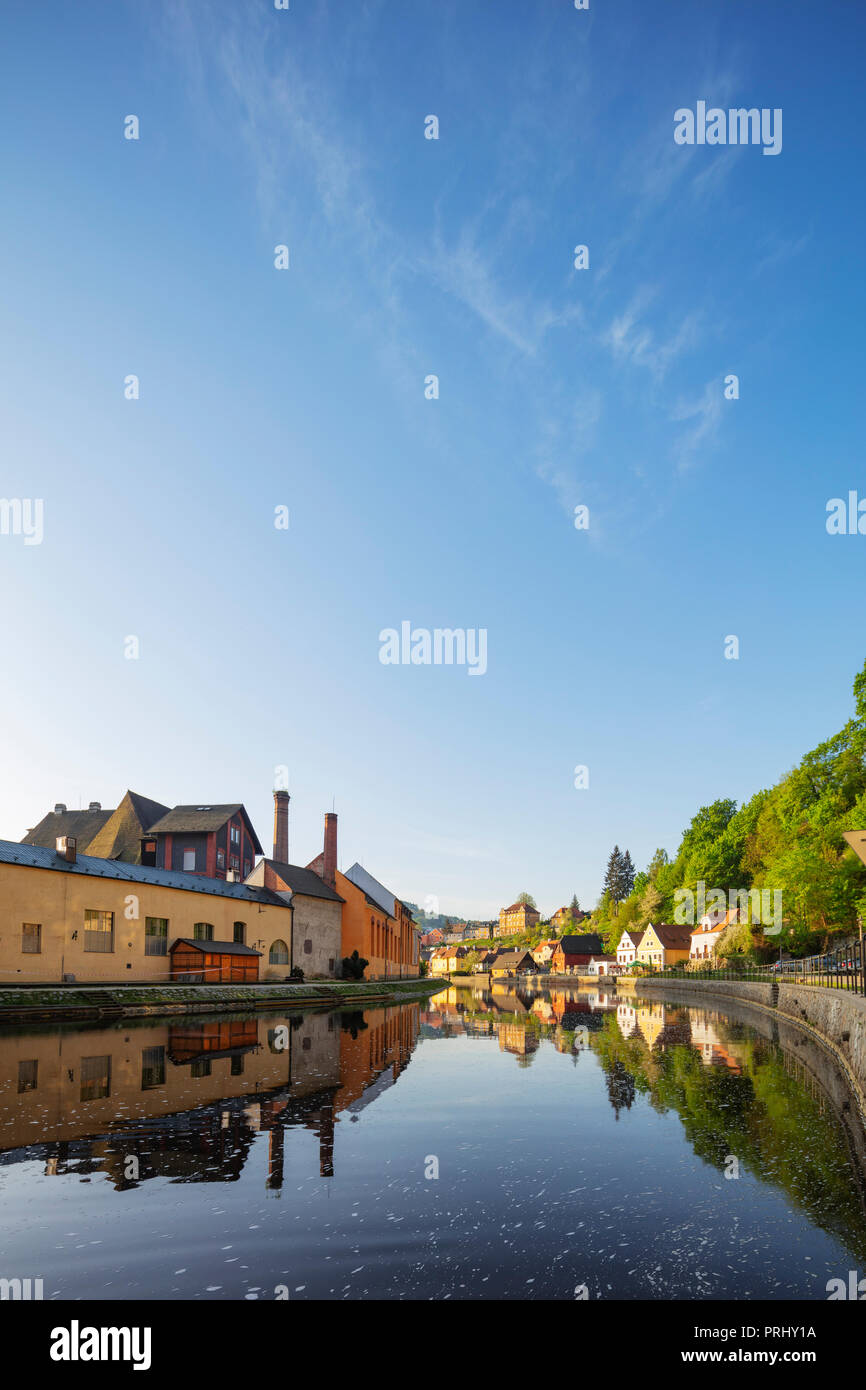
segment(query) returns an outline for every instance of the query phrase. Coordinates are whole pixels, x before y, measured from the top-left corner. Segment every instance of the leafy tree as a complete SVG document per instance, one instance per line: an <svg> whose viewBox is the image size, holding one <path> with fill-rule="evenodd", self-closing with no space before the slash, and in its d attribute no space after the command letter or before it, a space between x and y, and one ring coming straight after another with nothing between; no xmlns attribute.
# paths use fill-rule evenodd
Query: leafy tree
<svg viewBox="0 0 866 1390"><path fill-rule="evenodd" d="M342 958L342 970L343 978L357 980L362 980L364 976L364 972L369 964L368 960L359 956L357 949L355 949L350 956Z"/></svg>
<svg viewBox="0 0 866 1390"><path fill-rule="evenodd" d="M516 902L524 904L536 910L537 910L537 906L535 900L529 893L523 892L518 895Z"/></svg>

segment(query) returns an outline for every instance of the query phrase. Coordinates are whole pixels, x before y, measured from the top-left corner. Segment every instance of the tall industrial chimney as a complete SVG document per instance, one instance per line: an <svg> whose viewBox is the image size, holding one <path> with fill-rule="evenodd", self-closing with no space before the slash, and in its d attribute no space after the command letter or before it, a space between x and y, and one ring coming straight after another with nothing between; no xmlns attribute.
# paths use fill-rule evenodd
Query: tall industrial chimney
<svg viewBox="0 0 866 1390"><path fill-rule="evenodd" d="M289 834L288 827L289 805L289 793L284 790L274 790L274 823L273 856L274 860L281 863L289 863Z"/></svg>
<svg viewBox="0 0 866 1390"><path fill-rule="evenodd" d="M325 813L324 845L322 879L331 887L335 889L336 881L337 859L337 816L335 812Z"/></svg>

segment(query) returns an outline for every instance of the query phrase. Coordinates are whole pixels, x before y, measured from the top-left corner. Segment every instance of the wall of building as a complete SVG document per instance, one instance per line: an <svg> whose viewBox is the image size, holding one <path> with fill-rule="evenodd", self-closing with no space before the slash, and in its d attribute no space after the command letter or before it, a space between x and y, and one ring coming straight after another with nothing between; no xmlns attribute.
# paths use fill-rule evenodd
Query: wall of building
<svg viewBox="0 0 866 1390"><path fill-rule="evenodd" d="M306 978L317 976L332 978L339 976L342 956L341 923L342 904L337 901L296 894L292 896L294 946L293 963L302 969Z"/></svg>
<svg viewBox="0 0 866 1390"><path fill-rule="evenodd" d="M178 937L193 938L195 922L211 922L215 941L233 941L233 924L240 920L246 924L245 944L263 952L259 978L268 978L267 959L271 944L279 938L289 941L290 909L207 893L19 865L0 864L0 984L59 982L64 974L73 974L78 981L161 982L170 977L171 957L145 955L145 917L168 918L167 950ZM114 912L114 951L108 953L85 951L85 909ZM41 924L42 949L38 955L21 952L23 923ZM286 967L274 977L282 978L289 972Z"/></svg>
<svg viewBox="0 0 866 1390"><path fill-rule="evenodd" d="M336 875L336 890L344 899L342 925L341 956L350 956L356 948L360 956L370 961L364 976L368 979L417 976L419 972L417 936L409 921L408 914L397 919L391 918L381 909L371 904L364 892L338 871Z"/></svg>

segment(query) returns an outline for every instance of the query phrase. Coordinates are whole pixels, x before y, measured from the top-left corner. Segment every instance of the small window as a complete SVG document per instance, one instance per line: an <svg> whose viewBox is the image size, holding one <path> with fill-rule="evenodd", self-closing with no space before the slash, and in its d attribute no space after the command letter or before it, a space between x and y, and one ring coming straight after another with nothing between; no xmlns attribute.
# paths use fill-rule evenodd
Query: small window
<svg viewBox="0 0 866 1390"><path fill-rule="evenodd" d="M85 1057L81 1058L80 1081L80 1098L81 1102L110 1097L111 1071L111 1059L110 1055L91 1057Z"/></svg>
<svg viewBox="0 0 866 1390"><path fill-rule="evenodd" d="M142 1050L142 1067L141 1090L148 1090L165 1085L165 1046L155 1046Z"/></svg>
<svg viewBox="0 0 866 1390"><path fill-rule="evenodd" d="M231 1058L231 1076L238 1076L243 1075L245 1059L243 1055L236 1055Z"/></svg>
<svg viewBox="0 0 866 1390"><path fill-rule="evenodd" d="M225 869L225 850L221 848L217 848L217 867L221 869Z"/></svg>
<svg viewBox="0 0 866 1390"><path fill-rule="evenodd" d="M38 1060L19 1061L18 1068L18 1094L37 1090L38 1066Z"/></svg>
<svg viewBox="0 0 866 1390"><path fill-rule="evenodd" d="M151 917L146 917L145 926L145 954L152 956L165 956L167 952L168 919Z"/></svg>
<svg viewBox="0 0 866 1390"><path fill-rule="evenodd" d="M28 953L37 954L41 953L41 924L25 923L22 926L22 934L21 949L23 953Z"/></svg>
<svg viewBox="0 0 866 1390"><path fill-rule="evenodd" d="M233 923L233 941L237 944L245 944L246 924L240 920Z"/></svg>
<svg viewBox="0 0 866 1390"><path fill-rule="evenodd" d="M194 924L194 939L212 941L214 938L214 925L206 922L199 922Z"/></svg>
<svg viewBox="0 0 866 1390"><path fill-rule="evenodd" d="M286 942L282 940L277 940L272 943L269 953L269 964L276 965L287 965L289 961L289 951Z"/></svg>
<svg viewBox="0 0 866 1390"><path fill-rule="evenodd" d="M306 939L304 942L304 954L312 954L312 943L311 939Z"/></svg>
<svg viewBox="0 0 866 1390"><path fill-rule="evenodd" d="M183 850L183 871L195 871L196 867L196 852L194 848L187 848Z"/></svg>
<svg viewBox="0 0 866 1390"><path fill-rule="evenodd" d="M111 953L114 949L114 916L113 912L89 909L85 911L84 952Z"/></svg>
<svg viewBox="0 0 866 1390"><path fill-rule="evenodd" d="M249 859L244 859L244 877L247 878L250 872L250 868L251 868Z"/></svg>
<svg viewBox="0 0 866 1390"><path fill-rule="evenodd" d="M240 830L237 825L231 824L231 843L234 845L240 845Z"/></svg>
<svg viewBox="0 0 866 1390"><path fill-rule="evenodd" d="M329 962L329 972L333 973L335 965L335 959L330 957Z"/></svg>
<svg viewBox="0 0 866 1390"><path fill-rule="evenodd" d="M211 1076L212 1067L210 1058L203 1057L193 1060L191 1064L191 1076L194 1078L202 1078Z"/></svg>

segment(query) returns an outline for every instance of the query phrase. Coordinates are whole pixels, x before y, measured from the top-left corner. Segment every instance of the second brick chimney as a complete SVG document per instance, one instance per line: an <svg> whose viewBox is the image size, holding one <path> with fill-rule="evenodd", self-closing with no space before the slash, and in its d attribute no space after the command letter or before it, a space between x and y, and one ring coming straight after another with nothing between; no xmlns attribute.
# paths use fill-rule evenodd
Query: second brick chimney
<svg viewBox="0 0 866 1390"><path fill-rule="evenodd" d="M274 790L274 825L273 860L282 863L288 863L289 843L288 835L289 793L284 790Z"/></svg>
<svg viewBox="0 0 866 1390"><path fill-rule="evenodd" d="M336 882L337 860L337 816L335 812L325 813L324 845L322 877L330 887L335 888Z"/></svg>

